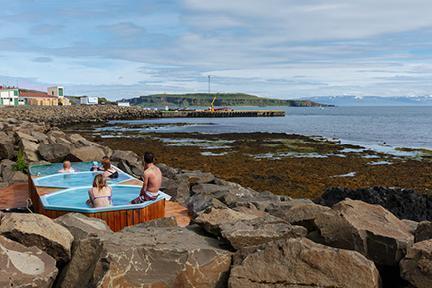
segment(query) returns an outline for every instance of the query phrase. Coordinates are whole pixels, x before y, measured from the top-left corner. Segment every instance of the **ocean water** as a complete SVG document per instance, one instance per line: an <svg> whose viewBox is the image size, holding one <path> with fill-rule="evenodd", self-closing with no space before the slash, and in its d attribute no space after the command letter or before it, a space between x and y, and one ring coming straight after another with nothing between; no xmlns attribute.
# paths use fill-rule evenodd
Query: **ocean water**
<svg viewBox="0 0 432 288"><path fill-rule="evenodd" d="M349 143L367 146L384 146L389 145L395 147L415 147L432 148L432 107L344 107L308 108L286 107L244 107L240 109L276 109L286 111L286 117L254 118L189 118L122 121L112 121L111 123L151 124L156 123L189 123L184 126L165 126L156 128L142 128L143 131L161 133L184 132L221 133L278 132L339 139L344 143ZM122 127L107 127L106 130L120 131L129 130Z"/></svg>

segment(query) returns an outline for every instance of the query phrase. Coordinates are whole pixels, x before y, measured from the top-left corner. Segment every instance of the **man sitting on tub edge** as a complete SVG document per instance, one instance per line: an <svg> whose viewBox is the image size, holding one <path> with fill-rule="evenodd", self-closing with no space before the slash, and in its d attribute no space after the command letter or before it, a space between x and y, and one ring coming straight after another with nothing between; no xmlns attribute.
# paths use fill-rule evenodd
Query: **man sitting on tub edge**
<svg viewBox="0 0 432 288"><path fill-rule="evenodd" d="M137 204L142 203L146 201L156 200L159 194L159 190L161 186L162 182L162 174L160 170L154 163L154 157L153 153L149 152L145 152L144 156L144 160L145 166L144 165L143 186L139 196L130 202L133 204Z"/></svg>

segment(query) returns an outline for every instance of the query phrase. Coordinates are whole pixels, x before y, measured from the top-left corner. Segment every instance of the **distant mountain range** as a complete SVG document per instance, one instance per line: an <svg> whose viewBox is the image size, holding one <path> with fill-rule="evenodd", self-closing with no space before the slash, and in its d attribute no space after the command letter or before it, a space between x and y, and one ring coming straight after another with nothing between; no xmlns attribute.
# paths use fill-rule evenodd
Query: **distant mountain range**
<svg viewBox="0 0 432 288"><path fill-rule="evenodd" d="M389 97L367 96L321 96L306 98L311 101L318 102L324 104L338 106L432 106L432 95L430 96L417 96L409 97L399 96Z"/></svg>
<svg viewBox="0 0 432 288"><path fill-rule="evenodd" d="M197 106L210 107L213 97L216 96L214 106L282 106L305 107L311 107L328 106L308 100L284 100L260 97L253 95L241 93L191 93L189 94L157 94L144 96L128 99L123 99L117 102L128 102L132 105L149 106L158 107L169 106L184 107Z"/></svg>

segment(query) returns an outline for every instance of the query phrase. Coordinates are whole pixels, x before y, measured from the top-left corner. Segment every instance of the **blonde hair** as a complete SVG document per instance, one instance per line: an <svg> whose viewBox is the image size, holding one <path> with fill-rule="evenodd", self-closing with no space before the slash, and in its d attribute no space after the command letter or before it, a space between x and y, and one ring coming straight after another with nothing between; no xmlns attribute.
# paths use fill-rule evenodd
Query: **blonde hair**
<svg viewBox="0 0 432 288"><path fill-rule="evenodd" d="M105 177L101 174L99 174L95 176L93 183L93 187L98 189L99 190L107 186L107 182Z"/></svg>

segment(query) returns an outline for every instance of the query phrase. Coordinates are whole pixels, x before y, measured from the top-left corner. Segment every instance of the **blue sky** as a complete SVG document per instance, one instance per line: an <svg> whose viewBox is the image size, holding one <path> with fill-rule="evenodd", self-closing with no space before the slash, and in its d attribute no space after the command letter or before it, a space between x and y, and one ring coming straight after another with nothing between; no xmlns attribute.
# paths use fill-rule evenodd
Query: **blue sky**
<svg viewBox="0 0 432 288"><path fill-rule="evenodd" d="M205 92L207 88L207 75L213 75L212 90L219 92L243 92L286 99L325 95L419 96L432 94L432 0L265 0L183 0L179 1L151 0L93 1L33 0L0 0L0 83L42 89L53 84L63 84L67 95L94 95L118 99L163 92Z"/></svg>

